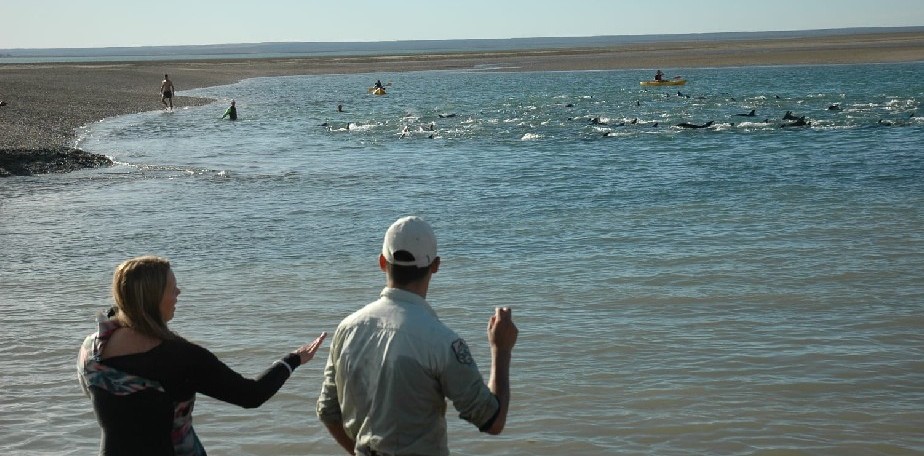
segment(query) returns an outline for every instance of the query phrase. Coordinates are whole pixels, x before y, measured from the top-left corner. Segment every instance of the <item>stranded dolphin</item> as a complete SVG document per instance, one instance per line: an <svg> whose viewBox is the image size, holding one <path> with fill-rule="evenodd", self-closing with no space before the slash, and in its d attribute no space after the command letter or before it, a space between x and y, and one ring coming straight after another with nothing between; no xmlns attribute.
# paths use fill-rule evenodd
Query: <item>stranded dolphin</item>
<svg viewBox="0 0 924 456"><path fill-rule="evenodd" d="M712 125L715 121L709 121L704 124L700 125L692 124L693 123L683 122L676 125L677 126L683 128L689 128L696 129L707 128Z"/></svg>
<svg viewBox="0 0 924 456"><path fill-rule="evenodd" d="M805 119L805 116L803 116L790 123L782 124L781 123L780 128L792 127L809 126L811 125L811 122L807 122Z"/></svg>

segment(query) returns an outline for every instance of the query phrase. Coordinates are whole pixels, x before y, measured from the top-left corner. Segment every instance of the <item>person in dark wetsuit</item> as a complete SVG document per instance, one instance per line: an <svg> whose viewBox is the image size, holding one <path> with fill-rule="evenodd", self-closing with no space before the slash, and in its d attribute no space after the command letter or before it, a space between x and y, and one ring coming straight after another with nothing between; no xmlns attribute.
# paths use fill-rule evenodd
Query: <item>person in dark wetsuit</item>
<svg viewBox="0 0 924 456"><path fill-rule="evenodd" d="M659 68L656 73L654 79L656 81L663 81L663 74L661 70Z"/></svg>
<svg viewBox="0 0 924 456"><path fill-rule="evenodd" d="M235 104L235 100L231 99L231 104L230 106L223 115L222 118L223 120L226 116L227 117L232 121L237 120L237 113Z"/></svg>
<svg viewBox="0 0 924 456"><path fill-rule="evenodd" d="M275 363L255 379L245 378L226 365L208 350L173 333L166 324L174 315L179 290L168 259L146 256L127 260L116 268L113 279L113 295L115 303L108 316L100 316L99 331L87 337L80 348L77 363L78 379L86 394L91 398L101 432L100 455L181 455L202 456L207 453L191 425L196 392L247 408L256 408L275 394L296 368L312 359L326 336L324 332L310 344L302 346Z"/></svg>

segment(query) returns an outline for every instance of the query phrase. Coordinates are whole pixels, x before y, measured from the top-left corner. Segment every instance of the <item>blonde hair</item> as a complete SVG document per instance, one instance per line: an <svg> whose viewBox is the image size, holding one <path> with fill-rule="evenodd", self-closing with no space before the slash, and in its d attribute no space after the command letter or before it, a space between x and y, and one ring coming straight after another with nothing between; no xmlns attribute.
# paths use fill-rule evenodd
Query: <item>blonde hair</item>
<svg viewBox="0 0 924 456"><path fill-rule="evenodd" d="M178 338L167 326L160 309L171 268L168 259L154 256L142 256L127 260L116 267L113 278L112 290L116 311L114 318L124 326L132 328L145 335L163 340Z"/></svg>

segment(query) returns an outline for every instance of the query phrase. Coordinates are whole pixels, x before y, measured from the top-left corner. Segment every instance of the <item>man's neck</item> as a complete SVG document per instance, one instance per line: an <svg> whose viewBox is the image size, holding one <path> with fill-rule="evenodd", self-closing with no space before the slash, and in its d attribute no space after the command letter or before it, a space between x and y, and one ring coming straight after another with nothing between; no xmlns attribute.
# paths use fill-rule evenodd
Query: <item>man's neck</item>
<svg viewBox="0 0 924 456"><path fill-rule="evenodd" d="M429 282L425 280L422 280L408 284L404 285L396 285L392 280L387 280L386 286L390 288L394 288L399 289L413 293L418 295L425 299L427 294Z"/></svg>

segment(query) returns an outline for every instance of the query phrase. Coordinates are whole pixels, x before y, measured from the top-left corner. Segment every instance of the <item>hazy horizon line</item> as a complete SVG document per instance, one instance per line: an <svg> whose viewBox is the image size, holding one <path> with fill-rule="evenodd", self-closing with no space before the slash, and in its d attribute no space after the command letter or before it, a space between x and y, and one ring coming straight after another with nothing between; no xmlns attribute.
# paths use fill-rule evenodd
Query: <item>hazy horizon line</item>
<svg viewBox="0 0 924 456"><path fill-rule="evenodd" d="M662 34L624 35L556 36L508 38L468 38L368 41L282 41L204 44L159 45L85 47L23 48L0 48L0 57L59 57L125 55L164 55L172 53L187 54L241 54L288 53L327 54L332 52L369 53L402 50L410 53L433 50L460 51L459 45L464 43L467 50L484 50L527 49L567 47L578 45L590 47L636 43L673 41L677 39L703 41L721 39L760 38L790 38L871 33L897 33L917 31L924 31L924 26L908 26L904 27L854 27L801 30L713 32Z"/></svg>

